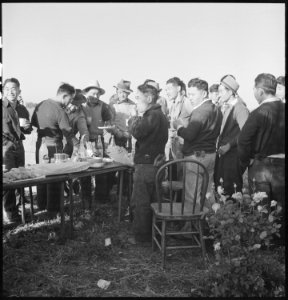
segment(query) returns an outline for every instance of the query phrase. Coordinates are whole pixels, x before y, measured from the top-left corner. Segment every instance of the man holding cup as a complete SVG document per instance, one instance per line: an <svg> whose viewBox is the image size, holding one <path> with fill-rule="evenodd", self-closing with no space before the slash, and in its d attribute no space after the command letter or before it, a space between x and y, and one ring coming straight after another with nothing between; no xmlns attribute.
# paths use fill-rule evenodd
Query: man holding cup
<svg viewBox="0 0 288 300"><path fill-rule="evenodd" d="M19 81L15 78L9 78L4 81L3 88L2 113L2 134L3 144L2 148L3 152L3 165L5 165L5 169L8 171L13 168L17 168L25 165L25 154L23 144L22 142L25 138L24 134L30 134L32 130L29 119L29 113L25 106L19 103L17 99L21 92ZM16 197L15 190L11 190L7 191L3 191L3 219L4 223L9 224L20 222L21 219L18 213L17 204L21 203Z"/></svg>

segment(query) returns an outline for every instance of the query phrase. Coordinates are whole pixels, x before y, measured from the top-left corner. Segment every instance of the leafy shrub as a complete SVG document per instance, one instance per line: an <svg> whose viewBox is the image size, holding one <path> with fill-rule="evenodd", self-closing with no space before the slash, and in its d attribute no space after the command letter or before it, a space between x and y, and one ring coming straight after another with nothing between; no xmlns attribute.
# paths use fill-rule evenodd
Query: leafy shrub
<svg viewBox="0 0 288 300"><path fill-rule="evenodd" d="M204 276L200 291L201 296L228 297L242 297L283 296L285 292L284 288L285 276L284 264L279 261L279 255L275 254L274 256L268 255L264 249L269 249L274 236L280 236L279 231L282 208L274 199L268 204L266 192L254 192L251 196L245 191L232 194L232 199L224 195L223 186L217 187L216 200L206 218L210 229L210 236L206 237L214 240L215 262L209 266L206 276Z"/></svg>

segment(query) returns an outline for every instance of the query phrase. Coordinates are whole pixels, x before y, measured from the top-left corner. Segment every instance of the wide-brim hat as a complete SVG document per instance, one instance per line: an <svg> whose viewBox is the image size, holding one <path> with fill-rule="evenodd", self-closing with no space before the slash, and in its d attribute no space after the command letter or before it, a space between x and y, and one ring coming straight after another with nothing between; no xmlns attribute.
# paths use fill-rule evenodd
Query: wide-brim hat
<svg viewBox="0 0 288 300"><path fill-rule="evenodd" d="M102 88L101 88L99 83L97 79L96 81L93 81L89 82L83 90L85 90L91 88L95 88L99 90L100 91L100 95L103 95L105 92L106 91Z"/></svg>
<svg viewBox="0 0 288 300"><path fill-rule="evenodd" d="M158 83L154 81L150 81L146 80L145 83L146 85L154 87L159 93L162 89L160 89L159 83Z"/></svg>
<svg viewBox="0 0 288 300"><path fill-rule="evenodd" d="M225 77L221 82L222 85L236 93L239 88L239 84L237 82L232 76L229 75Z"/></svg>
<svg viewBox="0 0 288 300"><path fill-rule="evenodd" d="M117 89L120 89L128 93L130 93L134 91L130 89L130 86L131 82L126 80L123 80L123 79L116 85L118 86L113 86Z"/></svg>

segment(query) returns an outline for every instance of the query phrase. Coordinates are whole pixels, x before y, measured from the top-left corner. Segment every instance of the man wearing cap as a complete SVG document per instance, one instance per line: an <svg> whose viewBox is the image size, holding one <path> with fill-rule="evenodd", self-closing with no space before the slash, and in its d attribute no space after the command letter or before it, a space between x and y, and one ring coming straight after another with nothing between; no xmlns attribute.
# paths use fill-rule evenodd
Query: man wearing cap
<svg viewBox="0 0 288 300"><path fill-rule="evenodd" d="M150 79L146 79L143 84L145 84L149 85L153 87L158 91L158 95L159 95L156 103L160 104L161 106L162 111L165 116L168 117L169 111L168 104L166 98L165 98L161 96L160 95L161 90L158 83L154 80Z"/></svg>
<svg viewBox="0 0 288 300"><path fill-rule="evenodd" d="M53 158L55 153L59 153L63 152L63 136L67 140L71 140L76 151L79 146L79 140L76 138L70 125L68 117L64 109L72 100L75 94L75 90L74 87L67 83L62 83L57 91L56 97L42 101L36 106L31 119L31 125L37 128L38 137L36 144L36 163L39 163L39 150L44 139L48 150L49 159ZM49 184L44 184L37 186L37 200L39 209L45 209L47 205L48 216L54 217L60 209L61 187L61 183L53 183Z"/></svg>
<svg viewBox="0 0 288 300"><path fill-rule="evenodd" d="M131 116L136 115L136 104L132 100L128 98L130 93L133 92L130 87L131 82L123 79L114 87L116 88L117 98L111 96L109 104L113 113L112 123L115 128L106 130L114 135L115 139L115 143L117 146L121 146L125 148L130 152L132 147L131 136L128 131L128 120Z"/></svg>
<svg viewBox="0 0 288 300"><path fill-rule="evenodd" d="M137 89L136 99L137 107L140 116L132 116L128 123L130 133L137 139L134 160L135 166L133 190L131 200L131 207L133 219L132 227L133 235L128 242L134 243L138 241L151 241L152 223L152 218L151 203L156 201L155 184L155 178L158 166L154 164L159 156L165 157L164 151L168 136L168 122L161 109L160 105L156 103L158 96L157 90L152 86L141 84Z"/></svg>
<svg viewBox="0 0 288 300"><path fill-rule="evenodd" d="M220 102L224 108L223 114L223 118L217 144L217 153L215 165L214 179L216 188L221 185L222 179L225 194L231 197L233 193L242 191L243 181L243 174L245 170L240 165L237 150L237 142L239 134L249 115L249 112L243 100L238 97L237 93L239 86L233 75L226 75L221 79L219 89Z"/></svg>
<svg viewBox="0 0 288 300"><path fill-rule="evenodd" d="M277 82L276 95L278 97L285 103L285 76L280 76L277 78Z"/></svg>
<svg viewBox="0 0 288 300"><path fill-rule="evenodd" d="M100 96L104 94L105 90L101 88L99 83L97 80L87 84L87 85L82 91L87 100L82 106L86 119L89 133L89 142L97 142L99 134L101 136L102 146L105 153L105 146L103 134L103 129L98 128L104 125L106 121L110 126L112 118L112 112L108 104L100 100ZM104 202L109 200L109 193L112 187L113 181L109 179L112 177L108 174L104 174L100 175L96 175L95 178L96 182L96 186L94 195L95 199L99 200ZM91 208L91 204L92 200L91 196L92 192L91 177L85 177L81 179L82 191L82 195L84 203L85 208Z"/></svg>
<svg viewBox="0 0 288 300"><path fill-rule="evenodd" d="M256 109L252 111L241 131L238 140L238 153L241 165L248 168L248 180L251 193L255 187L257 192L267 192L268 198L263 200L268 202L268 207L270 207L270 201L275 199L284 209L282 211L285 212L285 125L285 105L280 98L275 96L277 83L276 79L272 74L266 73L262 73L255 78L254 95L259 105ZM285 222L285 213L283 217L282 227L280 231L282 242L284 242Z"/></svg>

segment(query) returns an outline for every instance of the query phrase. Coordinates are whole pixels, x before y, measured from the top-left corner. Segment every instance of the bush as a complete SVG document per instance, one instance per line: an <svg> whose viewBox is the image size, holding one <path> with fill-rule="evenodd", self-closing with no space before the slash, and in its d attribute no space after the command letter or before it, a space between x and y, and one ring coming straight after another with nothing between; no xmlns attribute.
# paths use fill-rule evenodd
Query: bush
<svg viewBox="0 0 288 300"><path fill-rule="evenodd" d="M243 297L282 296L286 293L284 288L285 276L284 264L280 262L277 252L273 255L268 252L272 241L275 235L279 237L279 232L282 207L273 200L269 203L266 201L267 195L263 192L254 192L251 196L243 190L243 194L239 192L232 195L232 198L225 197L223 188L220 185L217 190L216 200L206 218L210 229L210 236L206 237L214 240L215 262L209 266L208 270L202 281L199 289L201 296L228 297Z"/></svg>

